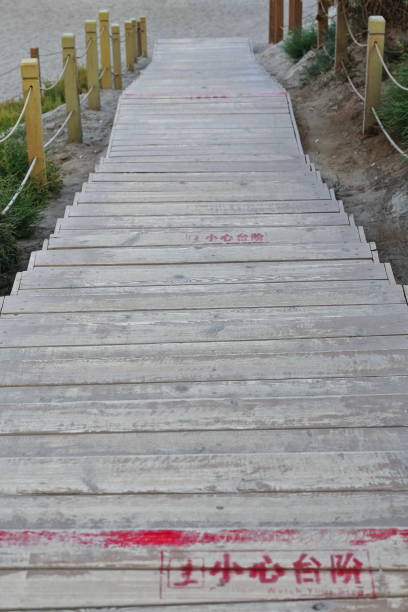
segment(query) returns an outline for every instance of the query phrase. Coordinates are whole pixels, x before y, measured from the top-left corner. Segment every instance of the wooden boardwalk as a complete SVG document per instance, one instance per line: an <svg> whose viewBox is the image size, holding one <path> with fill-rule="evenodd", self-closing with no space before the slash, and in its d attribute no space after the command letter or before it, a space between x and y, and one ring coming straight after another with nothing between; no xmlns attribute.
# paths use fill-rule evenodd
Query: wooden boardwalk
<svg viewBox="0 0 408 612"><path fill-rule="evenodd" d="M0 610L126 608L127 612L156 612L166 605L171 612L408 612L408 311L402 288L395 284L389 264L380 263L376 251L303 153L287 94L256 62L245 39L166 39L157 44L153 63L120 99L108 152L41 250L33 254L27 271L17 275L12 295L3 299L0 323L1 444L0 448Z"/></svg>

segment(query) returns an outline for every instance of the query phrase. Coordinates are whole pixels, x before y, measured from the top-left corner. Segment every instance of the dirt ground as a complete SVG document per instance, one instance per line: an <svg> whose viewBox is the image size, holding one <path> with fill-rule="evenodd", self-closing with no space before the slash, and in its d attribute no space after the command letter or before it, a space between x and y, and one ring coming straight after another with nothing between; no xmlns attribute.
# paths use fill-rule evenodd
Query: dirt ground
<svg viewBox="0 0 408 612"><path fill-rule="evenodd" d="M381 262L391 262L397 282L408 284L408 164L388 143L382 133L377 131L364 138L362 134L362 104L353 92L344 77L337 78L332 71L308 84L293 86L293 80L284 81L290 64L282 50L276 47L270 53L267 49L259 58L270 73L282 79L292 98L304 149L315 163L323 178L336 192L337 197L343 200L346 210L353 215L357 224L363 226L368 240L376 242ZM356 68L353 78L357 87L363 92L364 58L356 53L353 58Z"/></svg>

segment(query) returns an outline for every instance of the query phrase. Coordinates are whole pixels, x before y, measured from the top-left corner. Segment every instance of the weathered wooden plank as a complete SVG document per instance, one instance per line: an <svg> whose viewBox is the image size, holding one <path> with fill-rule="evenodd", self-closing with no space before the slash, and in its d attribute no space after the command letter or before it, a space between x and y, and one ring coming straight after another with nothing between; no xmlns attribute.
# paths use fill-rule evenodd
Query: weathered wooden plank
<svg viewBox="0 0 408 612"><path fill-rule="evenodd" d="M45 250L34 252L34 267L73 266L95 266L161 264L194 263L253 262L319 261L323 262L336 261L373 261L370 245L358 242L342 244L321 244L317 245L305 243L299 249L294 245L282 244L278 246L264 245L254 242L240 243L239 239L235 238L236 244L223 243L219 244L189 244L185 246L132 246L132 239L128 240L128 244L121 247L80 247L63 249ZM226 241L234 241L234 234L229 233L223 235ZM241 231L238 236L242 235Z"/></svg>
<svg viewBox="0 0 408 612"><path fill-rule="evenodd" d="M45 290L26 290L15 296L8 296L4 298L3 314L50 312L95 312L180 309L180 307L192 309L219 308L228 308L233 304L238 308L249 308L291 306L331 306L339 304L406 304L400 287L391 286L388 281L350 281L338 283L320 283L316 282L271 284L253 283L249 294L247 285L231 284L225 287L221 285L150 287L140 287L136 293L120 287L109 289L75 289L75 296L68 290L59 290L56 295Z"/></svg>
<svg viewBox="0 0 408 612"><path fill-rule="evenodd" d="M109 356L101 354L96 358L76 356L59 360L54 357L50 359L24 360L19 357L15 361L10 359L3 361L0 373L0 386L11 386L70 384L108 384L176 381L207 381L296 378L317 378L375 376L402 376L406 374L408 363L408 349L336 351L267 354L261 343L259 349L264 352L245 355L234 353L230 355L200 355L164 356L160 353L146 357L137 355L115 358L112 350ZM200 351L200 342L194 346Z"/></svg>
<svg viewBox="0 0 408 612"><path fill-rule="evenodd" d="M116 164L109 168L99 167L97 172L91 173L89 177L89 182L137 182L139 181L156 183L161 181L166 182L176 182L180 184L187 184L191 182L233 182L237 179L241 182L274 182L282 180L282 174L283 170L270 171L222 171L220 168L218 172L145 172L138 173L133 169L131 164ZM297 165L296 169L287 169L287 182L302 181L304 176L307 179L316 179L316 175L308 168Z"/></svg>
<svg viewBox="0 0 408 612"><path fill-rule="evenodd" d="M201 455L189 454L161 456L151 455L93 456L91 465L88 457L36 457L0 458L0 493L4 495L29 494L63 494L183 493L228 493L322 491L406 491L408 486L408 451L355 452L339 452L206 454Z"/></svg>
<svg viewBox="0 0 408 612"><path fill-rule="evenodd" d="M110 216L99 216L97 208L93 209L88 207L84 214L94 213L89 217L80 215L81 205L68 210L69 217L60 220L59 229L137 229L150 228L154 229L175 228L207 227L211 224L212 228L243 228L251 227L254 222L254 215L244 215L240 214L234 215L184 215L170 214L165 217L158 215L146 216L138 213L138 207L134 206L134 215L121 215L119 209L116 217L113 210ZM346 226L350 224L347 216L343 213L330 213L300 214L294 214L265 215L261 214L256 217L261 234L264 227L300 227L333 226ZM169 205L168 209L171 214L171 206ZM111 198L106 198L108 202Z"/></svg>
<svg viewBox="0 0 408 612"><path fill-rule="evenodd" d="M269 263L261 262L213 264L176 264L170 265L106 266L67 267L63 269L45 269L38 268L32 271L22 273L19 290L47 288L52 289L82 287L116 287L121 286L132 287L154 285L170 285L250 283L326 281L369 280L383 280L388 278L383 264L379 264L343 261L345 262L332 262L324 264L320 262L285 262Z"/></svg>
<svg viewBox="0 0 408 612"><path fill-rule="evenodd" d="M316 247L319 243L330 244L341 242L345 247L352 246L353 242L360 243L360 236L356 227L352 226L311 227L303 228L262 228L261 232L257 224L244 230L229 234L229 228L219 228L216 233L212 231L212 227L202 228L187 228L180 230L175 229L147 230L139 232L125 230L95 231L67 230L51 235L47 246L47 250L62 249L108 247L136 247L166 245L208 244L255 243L275 245L280 244L290 244L293 250L302 249L305 244L311 243Z"/></svg>
<svg viewBox="0 0 408 612"><path fill-rule="evenodd" d="M295 572L287 572L281 579L278 587L271 587L249 577L249 571L243 576L235 576L233 581L227 584L219 583L220 577L216 575L209 579L210 584L214 583L213 588L184 589L167 587L163 590L160 585L166 585L159 571L137 570L80 570L72 571L38 570L29 572L22 570L0 572L0 587L4 596L0 604L2 610L13 609L29 609L50 606L54 608L94 606L120 606L177 604L222 602L267 601L292 600L290 594L296 586ZM326 575L322 571L322 584L302 584L297 589L297 596L307 600L342 598L354 599L381 597L407 597L406 572L361 572L362 586L339 584L331 584L330 571ZM174 577L176 581L180 579L180 568ZM359 601L357 609L362 609Z"/></svg>
<svg viewBox="0 0 408 612"><path fill-rule="evenodd" d="M0 318L0 347L27 346L50 346L128 344L214 341L234 341L297 338L383 336L406 333L408 326L408 308L402 304L389 305L328 307L303 307L282 309L198 310L119 312L67 313L6 315Z"/></svg>

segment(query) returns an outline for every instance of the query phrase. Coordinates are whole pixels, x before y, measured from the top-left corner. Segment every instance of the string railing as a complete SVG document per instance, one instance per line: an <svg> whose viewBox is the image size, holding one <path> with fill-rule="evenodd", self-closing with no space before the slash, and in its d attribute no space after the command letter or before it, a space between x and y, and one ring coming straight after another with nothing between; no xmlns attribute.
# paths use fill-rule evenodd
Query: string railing
<svg viewBox="0 0 408 612"><path fill-rule="evenodd" d="M29 179L33 171L37 161L37 158L33 158L27 172L22 181L18 189L13 196L6 206L1 210L1 216L5 216L12 207L15 202L23 190Z"/></svg>
<svg viewBox="0 0 408 612"><path fill-rule="evenodd" d="M374 47L382 65L386 73L391 80L396 86L405 91L408 92L408 87L404 86L400 83L397 80L392 74L384 60L382 53L381 53L377 43L374 43Z"/></svg>
<svg viewBox="0 0 408 612"><path fill-rule="evenodd" d="M43 92L50 91L55 88L58 84L63 78L64 76L70 60L70 58L68 55L65 62L62 70L55 81L50 85L49 86L41 87L41 91Z"/></svg>
<svg viewBox="0 0 408 612"><path fill-rule="evenodd" d="M30 88L26 97L25 100L23 107L19 116L15 124L14 125L7 134L7 135L1 138L0 139L0 144L8 140L15 132L19 126L23 119L25 113L32 94L32 88Z"/></svg>

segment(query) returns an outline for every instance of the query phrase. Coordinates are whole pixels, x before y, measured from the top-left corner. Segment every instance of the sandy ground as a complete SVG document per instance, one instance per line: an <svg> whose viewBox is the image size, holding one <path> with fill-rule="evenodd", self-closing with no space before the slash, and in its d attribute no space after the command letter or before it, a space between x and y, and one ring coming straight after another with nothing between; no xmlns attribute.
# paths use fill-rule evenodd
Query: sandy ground
<svg viewBox="0 0 408 612"><path fill-rule="evenodd" d="M45 77L51 79L56 77L61 69L60 40L62 32L73 32L77 37L78 55L84 47L83 22L87 19L96 19L99 9L109 9L111 13L111 21L122 24L127 19L147 16L148 23L149 46L151 50L155 40L159 37L240 36L249 37L255 46L264 45L267 41L269 0L68 0L1 0L0 38L0 100L20 94L20 85L18 65L21 59L28 56L30 47L40 47L42 72ZM304 16L309 20L314 15L316 0L304 0ZM10 70L10 74L3 74Z"/></svg>

